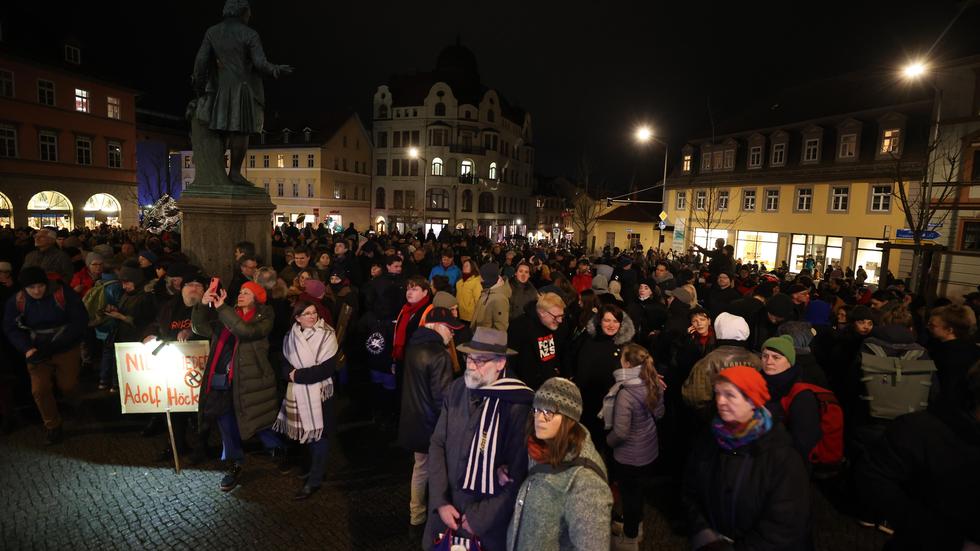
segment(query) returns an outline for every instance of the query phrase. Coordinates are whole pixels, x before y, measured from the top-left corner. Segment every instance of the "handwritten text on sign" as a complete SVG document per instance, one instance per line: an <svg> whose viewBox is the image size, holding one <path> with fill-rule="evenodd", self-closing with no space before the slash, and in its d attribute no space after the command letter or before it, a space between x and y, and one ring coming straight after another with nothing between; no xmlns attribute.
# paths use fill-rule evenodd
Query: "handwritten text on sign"
<svg viewBox="0 0 980 551"><path fill-rule="evenodd" d="M153 413L164 412L168 409L173 412L197 412L200 395L200 389L209 349L207 341L191 341L184 343L171 342L166 344L153 356L153 352L160 344L159 340L146 343L115 343L115 351L119 384L119 393L122 413Z"/></svg>

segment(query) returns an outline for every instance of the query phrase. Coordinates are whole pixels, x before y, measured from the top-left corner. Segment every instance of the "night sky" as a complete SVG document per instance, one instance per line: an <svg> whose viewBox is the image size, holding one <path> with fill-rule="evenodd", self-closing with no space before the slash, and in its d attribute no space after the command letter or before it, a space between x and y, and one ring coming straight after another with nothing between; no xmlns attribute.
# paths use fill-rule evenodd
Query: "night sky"
<svg viewBox="0 0 980 551"><path fill-rule="evenodd" d="M662 166L661 145L640 153L630 137L636 123L647 122L676 149L688 139L710 135L709 104L715 123L782 88L851 71L875 71L887 75L905 60L926 52L964 5L961 1L933 0L906 3L873 1L607 2L484 1L480 2L365 2L254 0L252 25L260 32L269 60L297 67L292 78L267 83L267 127L275 129L276 113L284 120L315 119L317 111L356 108L369 126L372 92L392 74L431 69L440 50L458 38L476 54L483 82L532 113L539 174L575 176L580 159L586 156L594 172L592 181L616 189L626 188L636 166L641 183L658 180ZM156 2L111 1L65 3L59 12L41 1L0 10L6 35L72 33L82 42L86 61L116 80L125 80L143 92L140 106L181 114L190 94L188 79L203 30L219 20L223 0ZM934 57L945 59L980 53L980 4L968 8L934 49ZM18 20L16 31L7 21Z"/></svg>

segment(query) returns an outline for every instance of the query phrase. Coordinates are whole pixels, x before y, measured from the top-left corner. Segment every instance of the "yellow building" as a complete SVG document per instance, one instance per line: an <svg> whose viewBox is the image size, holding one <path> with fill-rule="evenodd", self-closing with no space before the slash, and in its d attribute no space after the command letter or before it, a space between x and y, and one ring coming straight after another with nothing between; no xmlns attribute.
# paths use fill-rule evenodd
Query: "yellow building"
<svg viewBox="0 0 980 551"><path fill-rule="evenodd" d="M926 91L884 90L870 82L878 77L850 75L783 93L780 100L760 111L747 108L739 119L718 126L715 137L689 141L682 149L679 162L668 178L664 208L671 231L664 244L678 251L686 251L693 243L712 248L717 237L734 246L737 260L764 263L769 270L786 262L791 271L799 271L810 255L820 269L839 264L842 269L864 267L873 283L883 271L880 242L897 240L899 230L908 228L897 182L902 181L908 196L915 196L925 168L932 103ZM908 253L890 255L887 268L897 277L908 277Z"/></svg>
<svg viewBox="0 0 980 551"><path fill-rule="evenodd" d="M314 127L284 128L276 132L265 132L253 140L247 153L243 171L246 178L267 191L276 207L272 218L275 224L295 222L302 216L304 223L325 223L334 230L346 228L352 221L356 228L363 231L369 227L371 208L370 197L371 183L372 147L370 136L357 114L349 112L328 116ZM194 179L194 166L192 152L184 151L182 177L185 185Z"/></svg>

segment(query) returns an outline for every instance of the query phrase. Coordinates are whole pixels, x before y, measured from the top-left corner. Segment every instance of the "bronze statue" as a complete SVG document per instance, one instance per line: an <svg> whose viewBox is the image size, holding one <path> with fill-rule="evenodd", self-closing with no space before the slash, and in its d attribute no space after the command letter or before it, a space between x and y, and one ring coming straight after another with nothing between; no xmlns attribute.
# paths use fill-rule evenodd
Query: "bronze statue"
<svg viewBox="0 0 980 551"><path fill-rule="evenodd" d="M264 116L263 111L265 101L262 76L270 75L275 78L292 73L291 66L273 64L267 61L257 32L248 26L251 13L248 0L227 0L223 9L223 21L211 27L207 30L195 60L192 82L197 98L189 105L196 172L193 187L215 187L229 185L253 185L241 175L241 167L248 148L249 134L262 132ZM226 176L224 153L226 149L230 150L230 160Z"/></svg>

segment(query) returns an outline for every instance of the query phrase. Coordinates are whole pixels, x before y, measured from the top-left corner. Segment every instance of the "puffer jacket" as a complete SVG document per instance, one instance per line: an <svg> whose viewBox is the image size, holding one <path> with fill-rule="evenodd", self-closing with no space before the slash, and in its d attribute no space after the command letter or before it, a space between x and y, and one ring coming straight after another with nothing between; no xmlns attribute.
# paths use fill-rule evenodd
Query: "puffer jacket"
<svg viewBox="0 0 980 551"><path fill-rule="evenodd" d="M640 384L624 384L616 395L614 410L612 428L606 437L607 444L613 449L613 455L616 461L621 464L642 467L655 461L659 455L659 441L655 420L663 417L665 412L664 397L659 398L654 413L649 410L646 401L648 391L646 385L641 380Z"/></svg>
<svg viewBox="0 0 980 551"><path fill-rule="evenodd" d="M474 331L477 327L488 327L506 332L509 325L510 314L509 299L509 289L505 281L501 279L489 289L483 289L476 305L474 315L471 321L471 327Z"/></svg>
<svg viewBox="0 0 980 551"><path fill-rule="evenodd" d="M761 358L756 354L737 344L732 343L724 344L727 341L718 341L722 345L710 352L695 364L682 387L682 395L685 402L690 406L702 412L710 411L713 400L713 378L723 369L737 365L750 366L761 372L762 368Z"/></svg>
<svg viewBox="0 0 980 551"><path fill-rule="evenodd" d="M592 469L584 466L575 466L556 472L542 472L534 474L525 479L518 492L515 509L507 531L507 551L553 551L566 550L605 551L609 549L612 496L607 482ZM593 461L605 474L606 468L590 438L585 438L579 457ZM529 468L534 468L536 463L529 459ZM572 461L574 457L568 456L565 461Z"/></svg>
<svg viewBox="0 0 980 551"><path fill-rule="evenodd" d="M217 309L217 316L210 315L209 308L201 303L194 307L192 315L192 331L210 339L210 348L213 353L223 326L227 328L239 341L234 357L232 385L233 408L242 440L246 440L260 430L271 427L278 415L280 403L277 393L276 376L268 358L268 336L273 329L274 319L273 309L268 305L257 303L255 316L248 323L239 317L235 309L226 303ZM205 411L205 404L210 394L204 390L200 399L199 411Z"/></svg>
<svg viewBox="0 0 980 551"><path fill-rule="evenodd" d="M472 321L480 295L482 291L481 279L478 273L465 279L462 276L456 283L456 295L458 303L459 318L468 322Z"/></svg>

